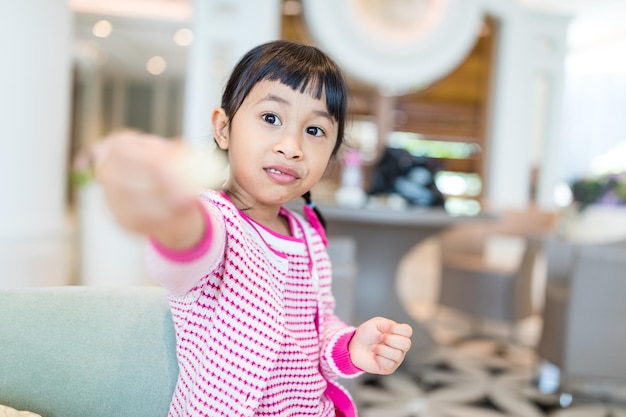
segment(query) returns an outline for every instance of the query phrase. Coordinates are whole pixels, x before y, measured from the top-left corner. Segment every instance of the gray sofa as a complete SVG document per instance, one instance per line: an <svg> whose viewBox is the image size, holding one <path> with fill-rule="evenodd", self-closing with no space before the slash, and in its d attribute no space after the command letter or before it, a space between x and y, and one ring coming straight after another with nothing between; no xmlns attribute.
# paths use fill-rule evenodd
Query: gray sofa
<svg viewBox="0 0 626 417"><path fill-rule="evenodd" d="M27 410L45 417L166 417L178 373L175 351L175 334L171 315L164 290L156 287L136 287L114 288L69 286L63 287L0 290L0 404L20 410Z"/></svg>

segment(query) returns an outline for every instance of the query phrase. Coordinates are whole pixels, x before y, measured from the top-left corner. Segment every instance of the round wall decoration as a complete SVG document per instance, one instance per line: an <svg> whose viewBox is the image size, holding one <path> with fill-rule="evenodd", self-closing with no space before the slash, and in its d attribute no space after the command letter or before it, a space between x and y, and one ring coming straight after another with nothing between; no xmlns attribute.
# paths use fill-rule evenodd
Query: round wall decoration
<svg viewBox="0 0 626 417"><path fill-rule="evenodd" d="M470 51L475 42L482 24L483 14L478 0L302 0L305 22L315 42L335 59L349 75L361 81L378 87L382 94L399 95L422 88L441 78L457 67Z"/></svg>

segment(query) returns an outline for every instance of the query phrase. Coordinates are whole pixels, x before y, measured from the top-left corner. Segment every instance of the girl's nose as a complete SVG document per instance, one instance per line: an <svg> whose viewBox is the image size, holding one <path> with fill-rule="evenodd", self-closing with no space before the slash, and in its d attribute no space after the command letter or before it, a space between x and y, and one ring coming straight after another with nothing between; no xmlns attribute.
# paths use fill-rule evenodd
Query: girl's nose
<svg viewBox="0 0 626 417"><path fill-rule="evenodd" d="M282 154L285 158L298 160L302 158L303 154L302 149L300 145L300 141L297 135L293 133L289 133L282 136L279 141L275 144L274 149L275 152Z"/></svg>

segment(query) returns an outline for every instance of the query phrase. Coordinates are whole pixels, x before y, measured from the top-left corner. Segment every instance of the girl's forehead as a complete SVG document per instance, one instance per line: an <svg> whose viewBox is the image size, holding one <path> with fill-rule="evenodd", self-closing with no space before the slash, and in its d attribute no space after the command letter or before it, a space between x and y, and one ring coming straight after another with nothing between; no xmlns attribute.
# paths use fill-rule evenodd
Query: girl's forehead
<svg viewBox="0 0 626 417"><path fill-rule="evenodd" d="M256 96L257 98L273 94L279 95L283 93L298 95L305 95L315 100L323 103L326 108L326 97L324 89L320 91L316 83L312 82L304 86L305 87L299 86L295 88L280 80L275 80L263 79L255 84L248 95L247 97Z"/></svg>

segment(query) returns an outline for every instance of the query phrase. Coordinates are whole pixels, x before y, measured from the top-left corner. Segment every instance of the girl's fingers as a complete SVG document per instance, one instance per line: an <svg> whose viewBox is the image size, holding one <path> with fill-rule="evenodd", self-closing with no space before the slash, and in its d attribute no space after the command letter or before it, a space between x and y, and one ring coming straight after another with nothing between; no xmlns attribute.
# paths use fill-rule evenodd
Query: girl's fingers
<svg viewBox="0 0 626 417"><path fill-rule="evenodd" d="M126 228L139 233L152 233L164 224L170 224L175 219L180 219L195 203L198 192L208 185L217 188L225 179L224 173L226 167L224 155L190 146L184 143L133 132L124 132L108 138L93 147L89 159L90 165L88 169L92 171L97 181L103 186L109 206L118 222Z"/></svg>
<svg viewBox="0 0 626 417"><path fill-rule="evenodd" d="M208 188L215 189L221 187L226 179L226 173L227 161L224 152L206 144L205 146L186 147L181 149L176 158L174 168L177 176L184 187L194 190Z"/></svg>
<svg viewBox="0 0 626 417"><path fill-rule="evenodd" d="M121 225L131 230L139 232L145 231L151 224L159 221L166 217L168 210L161 202L142 196L138 196L137 193L113 188L105 190L105 194L107 203L116 219Z"/></svg>
<svg viewBox="0 0 626 417"><path fill-rule="evenodd" d="M379 357L391 361L397 365L402 362L405 355L405 352L399 349L391 347L386 345L380 344L376 348L374 353Z"/></svg>
<svg viewBox="0 0 626 417"><path fill-rule="evenodd" d="M376 361L379 367L382 374L389 374L393 372L398 368L399 364L398 362L394 361L382 356L376 356Z"/></svg>
<svg viewBox="0 0 626 417"><path fill-rule="evenodd" d="M398 349L404 352L408 352L411 346L411 340L407 337L394 334L385 334L383 338L383 342L384 344L393 348Z"/></svg>
<svg viewBox="0 0 626 417"><path fill-rule="evenodd" d="M391 333L402 336L407 337L411 337L413 332L412 327L407 324L397 324L392 328Z"/></svg>

